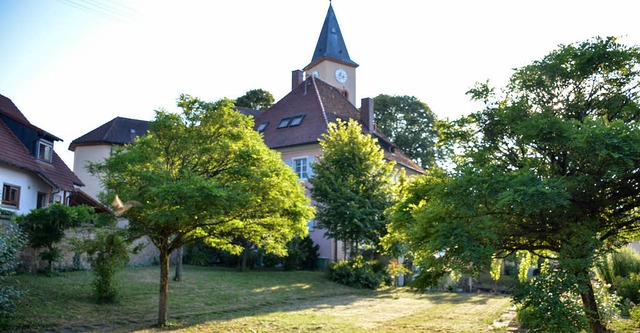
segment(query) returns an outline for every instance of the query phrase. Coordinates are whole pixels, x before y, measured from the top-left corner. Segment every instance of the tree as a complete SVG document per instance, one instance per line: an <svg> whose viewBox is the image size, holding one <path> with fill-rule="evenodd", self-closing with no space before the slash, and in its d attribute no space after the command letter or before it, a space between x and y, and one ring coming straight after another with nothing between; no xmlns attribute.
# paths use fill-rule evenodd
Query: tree
<svg viewBox="0 0 640 333"><path fill-rule="evenodd" d="M312 197L316 202L318 226L327 229L328 236L344 242L351 247L352 254L357 254L361 245L377 246L380 237L385 233L386 221L383 211L391 205L391 187L393 172L393 163L385 161L383 152L373 137L363 133L361 126L354 119L346 123L338 119L338 123L329 123L328 131L319 142L323 153L313 165L314 176L310 180Z"/></svg>
<svg viewBox="0 0 640 333"><path fill-rule="evenodd" d="M272 94L266 90L260 89L254 89L248 91L242 96L237 98L235 105L239 107L246 107L258 110L266 110L273 104L275 100Z"/></svg>
<svg viewBox="0 0 640 333"><path fill-rule="evenodd" d="M391 96L383 94L374 97L375 121L377 127L395 143L407 156L426 169L434 164L436 155L435 142L437 138L437 132L435 129L436 117L428 105L413 96Z"/></svg>
<svg viewBox="0 0 640 333"><path fill-rule="evenodd" d="M455 128L447 134L461 154L453 159L456 163L454 171L430 170L428 175L410 185L408 199L393 209L400 222L392 227L401 230L413 249L419 254L422 271L419 281L422 285L430 284L452 270L471 270L488 269L494 257L503 257L520 250L555 261L558 269L577 283L590 329L597 333L606 331L597 309L590 273L599 255L637 238L640 223L640 140L638 92L640 49L622 45L613 38L595 38L584 42L560 46L542 59L515 71L502 96L497 96L487 84L481 84L470 91L473 97L486 103L485 109L457 121Z"/></svg>
<svg viewBox="0 0 640 333"><path fill-rule="evenodd" d="M243 249L232 242L238 236L247 239L269 252L285 253L285 243L296 236L304 236L307 232L306 222L313 217L313 210L296 175L280 158L278 153L269 149L263 142L259 133L253 130L252 119L235 111L231 101L205 102L187 95L181 95L178 101L181 114L158 110L147 135L138 139L136 143L116 152L102 164L95 164L90 167L93 173L100 175L107 189L125 200L134 200L140 203L123 213L130 223L128 229L134 235L147 235L160 252L160 284L158 326L165 326L167 318L169 255L185 244L201 240L211 246L237 254Z"/></svg>
<svg viewBox="0 0 640 333"><path fill-rule="evenodd" d="M62 255L61 252L55 245L60 242L63 238L67 229L80 226L82 222L90 222L93 218L93 209L86 206L78 206L72 207L56 203L46 207L32 210L29 214L18 216L17 220L27 235L28 239L28 245L36 249L43 247L47 249L39 255L43 260L47 260L50 272L54 271L53 263L59 260Z"/></svg>

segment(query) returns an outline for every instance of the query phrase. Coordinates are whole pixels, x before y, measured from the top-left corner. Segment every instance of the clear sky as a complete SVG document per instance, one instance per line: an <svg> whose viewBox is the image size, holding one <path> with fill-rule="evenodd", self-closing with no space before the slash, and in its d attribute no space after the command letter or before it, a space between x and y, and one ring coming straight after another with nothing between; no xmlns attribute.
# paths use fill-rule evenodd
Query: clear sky
<svg viewBox="0 0 640 333"><path fill-rule="evenodd" d="M117 116L152 120L156 109L176 110L175 100L182 92L213 101L224 97L237 98L249 90L260 88L271 92L277 101L291 89L291 70L301 69L309 63L329 4L328 0L174 0L0 0L0 93L11 99L32 123L63 139L54 147L69 166L73 167L73 155L67 148L71 141ZM357 70L357 100L382 94L415 96L429 105L440 118L454 118L479 109L464 94L475 82L488 80L501 87L514 69L539 59L560 44L567 44L597 36L618 36L626 45L640 45L640 1L630 0L585 1L555 0L518 1L476 0L433 1L421 0L333 0L333 6L351 58L361 66Z"/></svg>

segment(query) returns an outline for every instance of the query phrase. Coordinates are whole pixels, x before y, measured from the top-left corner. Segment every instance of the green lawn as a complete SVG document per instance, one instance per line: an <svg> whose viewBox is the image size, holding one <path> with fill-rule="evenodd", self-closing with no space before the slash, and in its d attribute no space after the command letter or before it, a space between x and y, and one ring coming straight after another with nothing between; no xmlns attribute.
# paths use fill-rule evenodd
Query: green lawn
<svg viewBox="0 0 640 333"><path fill-rule="evenodd" d="M512 306L508 297L483 294L432 293L416 294L403 288L388 289L376 291L353 289L328 281L322 272L250 271L246 272L224 269L186 266L184 282L170 282L169 317L172 324L169 330L173 332L327 332L500 332L506 329L492 330L489 326ZM155 267L127 268L120 275L123 296L119 304L99 305L92 300L90 284L92 276L89 272L72 272L53 277L38 275L22 275L10 277L5 281L27 292L21 299L11 332L92 332L97 331L120 332L156 332L160 330L150 328L157 316L159 268Z"/></svg>

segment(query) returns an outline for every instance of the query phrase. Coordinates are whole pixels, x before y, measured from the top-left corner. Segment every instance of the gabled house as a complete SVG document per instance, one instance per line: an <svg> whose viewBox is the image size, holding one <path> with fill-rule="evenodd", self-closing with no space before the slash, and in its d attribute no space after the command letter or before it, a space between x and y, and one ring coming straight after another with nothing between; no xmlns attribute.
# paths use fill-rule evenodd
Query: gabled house
<svg viewBox="0 0 640 333"><path fill-rule="evenodd" d="M54 202L68 205L73 202L82 201L79 197L79 186L84 186L83 182L72 172L54 150L54 141L62 141L58 137L32 124L28 120L10 99L0 94L0 160L0 183L2 183L0 208L18 214L25 214L36 208L45 207Z"/></svg>

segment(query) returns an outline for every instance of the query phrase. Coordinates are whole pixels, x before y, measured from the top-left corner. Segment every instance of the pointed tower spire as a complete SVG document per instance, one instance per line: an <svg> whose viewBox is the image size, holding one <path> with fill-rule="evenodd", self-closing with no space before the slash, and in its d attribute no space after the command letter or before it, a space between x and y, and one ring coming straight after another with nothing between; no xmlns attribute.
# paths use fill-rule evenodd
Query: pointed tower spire
<svg viewBox="0 0 640 333"><path fill-rule="evenodd" d="M354 67L360 66L352 60L350 58L334 12L330 1L330 5L311 61L305 68L310 68L323 59L328 59Z"/></svg>

